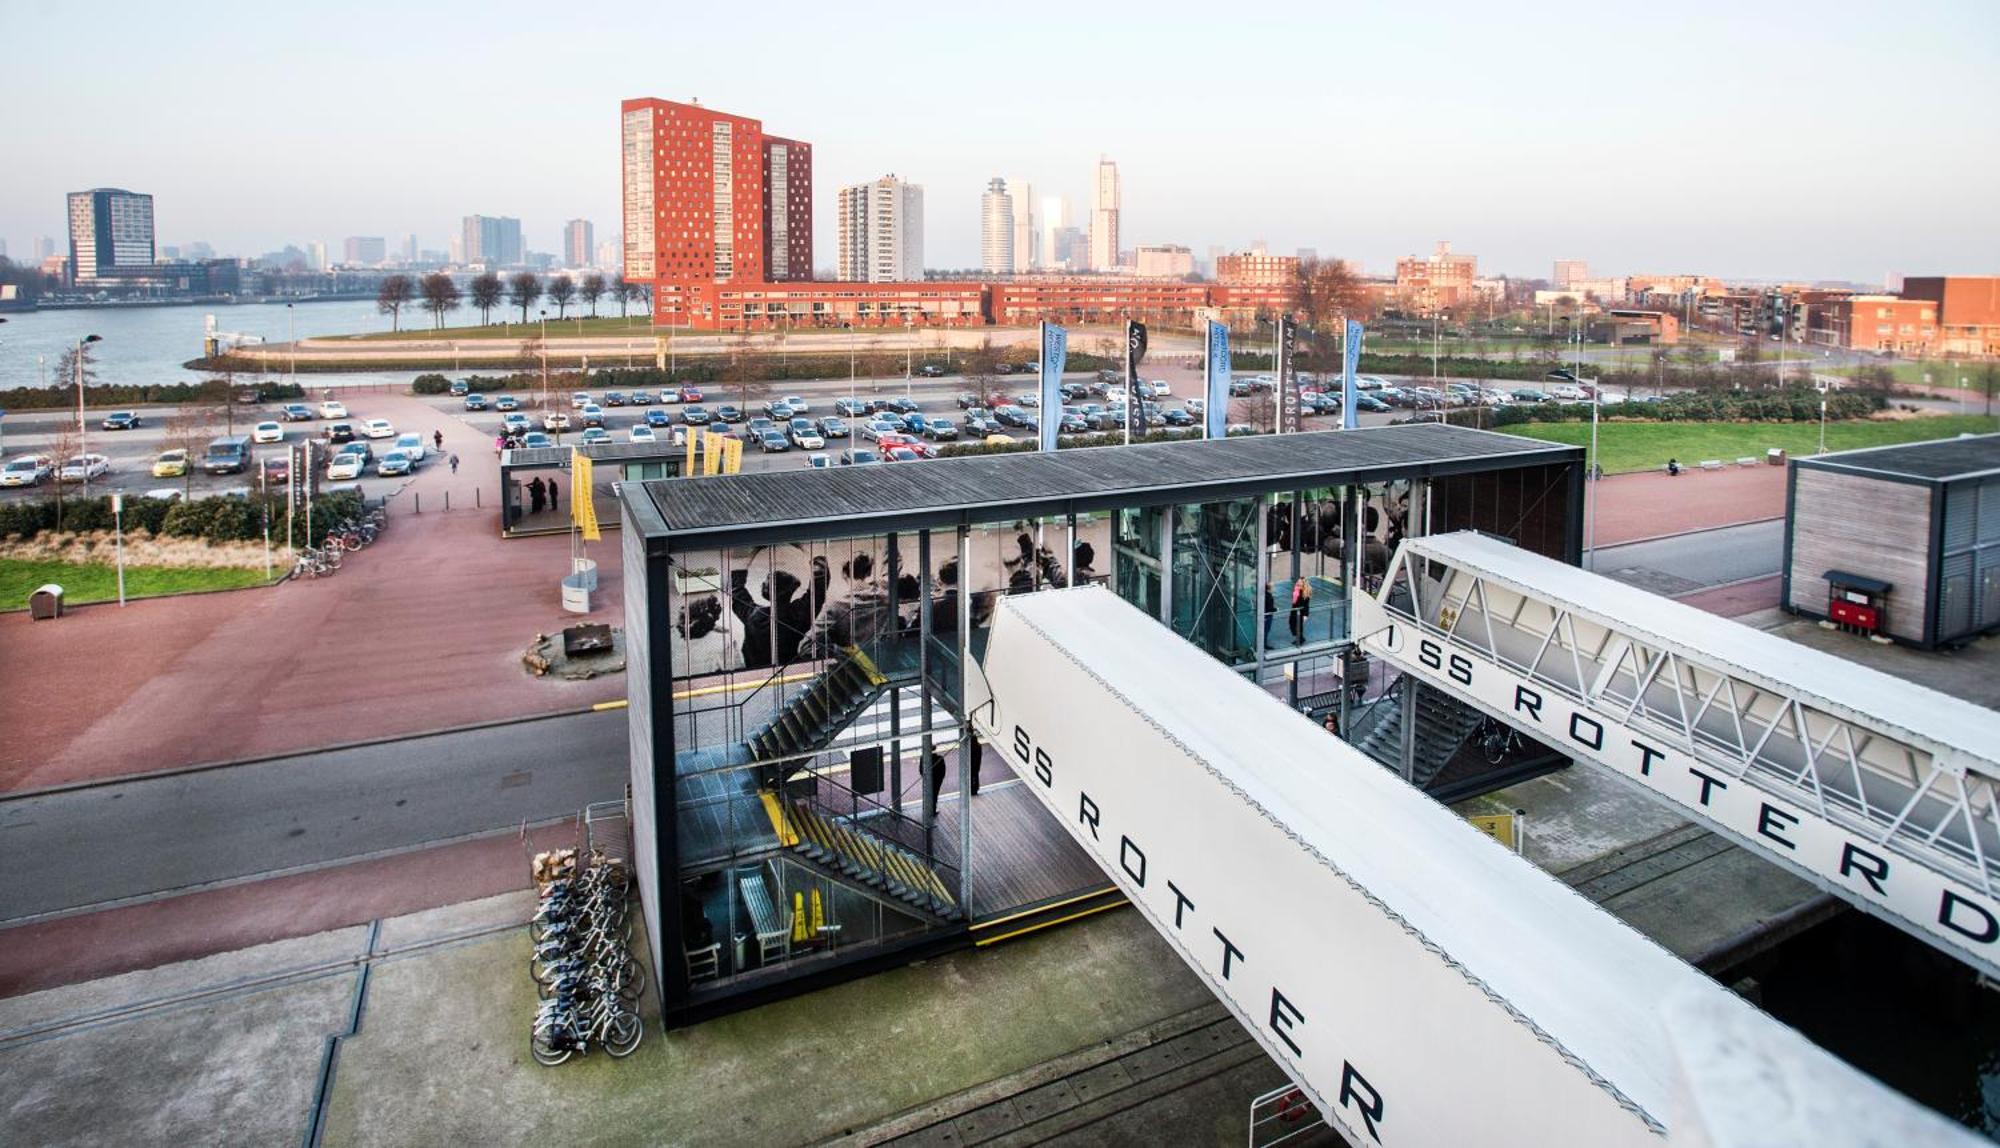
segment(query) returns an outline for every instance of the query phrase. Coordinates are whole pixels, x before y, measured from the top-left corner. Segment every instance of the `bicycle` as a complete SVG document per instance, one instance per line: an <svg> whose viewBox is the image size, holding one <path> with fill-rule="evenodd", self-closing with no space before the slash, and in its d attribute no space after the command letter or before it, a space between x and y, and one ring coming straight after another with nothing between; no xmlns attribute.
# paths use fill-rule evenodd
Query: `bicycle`
<svg viewBox="0 0 2000 1148"><path fill-rule="evenodd" d="M643 1036L643 1021L635 1010L628 1007L601 977L584 984L577 995L551 998L540 1005L530 1036L530 1053L539 1064L557 1066L579 1053L587 1055L591 1043L599 1043L612 1058L623 1058L636 1050Z"/></svg>
<svg viewBox="0 0 2000 1148"><path fill-rule="evenodd" d="M1526 743L1521 734L1511 726L1488 718L1483 720L1478 736L1482 752L1490 765L1497 765L1525 749Z"/></svg>

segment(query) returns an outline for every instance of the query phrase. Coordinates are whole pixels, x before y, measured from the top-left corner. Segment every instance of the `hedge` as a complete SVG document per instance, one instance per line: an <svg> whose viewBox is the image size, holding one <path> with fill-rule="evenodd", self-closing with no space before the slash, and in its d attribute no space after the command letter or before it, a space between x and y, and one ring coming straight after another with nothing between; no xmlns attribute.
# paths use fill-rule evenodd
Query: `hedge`
<svg viewBox="0 0 2000 1148"><path fill-rule="evenodd" d="M182 404L220 401L215 382L203 383L176 382L144 385L114 384L89 384L84 388L86 404L90 409L100 411L150 404ZM5 408L22 410L75 409L78 395L74 386L51 385L10 389L5 392ZM305 393L301 385L277 382L237 383L233 389L238 393L256 394L258 401L285 401L303 398Z"/></svg>
<svg viewBox="0 0 2000 1148"><path fill-rule="evenodd" d="M1806 422L1819 420L1821 395L1811 386L1796 383L1781 390L1708 392L1694 391L1672 393L1657 403L1605 402L1598 407L1599 418L1628 418L1652 421ZM1470 421L1475 414L1487 424L1497 427L1526 423L1588 420L1591 416L1591 403L1514 403L1478 412L1467 408L1451 412L1455 421ZM1887 397L1878 392L1843 391L1826 395L1826 418L1833 420L1864 418L1887 407Z"/></svg>
<svg viewBox="0 0 2000 1148"><path fill-rule="evenodd" d="M144 530L156 536L197 538L213 542L261 540L266 508L276 531L281 531L286 507L282 496L270 496L262 502L255 497L223 496L174 501L130 496L124 500L123 525L127 531ZM38 500L0 503L0 537L30 539L58 529L58 502L53 497ZM114 529L115 518L108 495L84 498L68 497L60 501L60 529L68 533ZM363 498L353 490L325 493L314 501L311 544L321 543L329 524L335 520L359 517Z"/></svg>

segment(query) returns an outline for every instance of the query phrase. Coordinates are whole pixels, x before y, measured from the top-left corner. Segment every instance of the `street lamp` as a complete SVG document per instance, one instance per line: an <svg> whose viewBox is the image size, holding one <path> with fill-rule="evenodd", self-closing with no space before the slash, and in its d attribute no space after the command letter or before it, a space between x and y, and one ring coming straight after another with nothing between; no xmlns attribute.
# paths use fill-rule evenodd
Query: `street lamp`
<svg viewBox="0 0 2000 1148"><path fill-rule="evenodd" d="M90 334L77 341L74 358L74 371L77 394L77 411L79 435L78 455L83 460L82 473L83 489L87 491L89 478L87 456L87 434L85 410L84 371L84 349L86 345L103 341L99 335Z"/></svg>
<svg viewBox="0 0 2000 1148"><path fill-rule="evenodd" d="M294 304L288 301L286 305L288 326L288 357L289 361L288 376L288 384L296 386L296 345Z"/></svg>

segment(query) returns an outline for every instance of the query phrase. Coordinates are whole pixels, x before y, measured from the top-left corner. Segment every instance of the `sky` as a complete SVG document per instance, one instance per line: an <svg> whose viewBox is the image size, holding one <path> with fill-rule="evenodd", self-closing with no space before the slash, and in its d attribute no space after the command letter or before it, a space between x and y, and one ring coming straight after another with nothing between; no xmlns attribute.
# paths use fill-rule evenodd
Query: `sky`
<svg viewBox="0 0 2000 1148"><path fill-rule="evenodd" d="M466 213L519 216L529 248L556 252L563 220L590 218L601 240L619 229L618 101L627 97L697 98L814 146L816 265L832 264L835 189L892 172L925 188L927 265L977 265L980 194L992 176L1019 178L1084 210L1096 159L1115 158L1123 178L1123 243L1317 250L1380 273L1446 239L1489 274L1547 277L1554 258L1585 258L1597 274L1675 273L1876 283L1901 274L2000 272L2000 4L1990 0L1661 4L1323 1L1293 5L789 3L584 6L482 2L310 4L0 0L0 238L17 259L64 231L63 193L102 185L153 193L161 245L203 240L232 255L374 234L442 250Z"/></svg>

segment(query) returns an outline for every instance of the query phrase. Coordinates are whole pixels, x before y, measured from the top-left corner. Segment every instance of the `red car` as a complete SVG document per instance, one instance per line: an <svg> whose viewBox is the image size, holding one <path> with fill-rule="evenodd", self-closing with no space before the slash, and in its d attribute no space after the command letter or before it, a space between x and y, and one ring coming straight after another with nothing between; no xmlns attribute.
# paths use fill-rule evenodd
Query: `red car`
<svg viewBox="0 0 2000 1148"><path fill-rule="evenodd" d="M699 403L704 401L704 394L699 388L692 385L684 385L678 389L678 395L681 403Z"/></svg>
<svg viewBox="0 0 2000 1148"><path fill-rule="evenodd" d="M877 441L877 447L887 455L892 455L896 449L906 450L917 458L936 458L937 454L934 447L912 436L902 433L884 432Z"/></svg>

